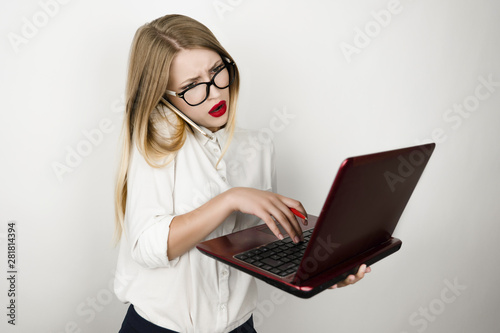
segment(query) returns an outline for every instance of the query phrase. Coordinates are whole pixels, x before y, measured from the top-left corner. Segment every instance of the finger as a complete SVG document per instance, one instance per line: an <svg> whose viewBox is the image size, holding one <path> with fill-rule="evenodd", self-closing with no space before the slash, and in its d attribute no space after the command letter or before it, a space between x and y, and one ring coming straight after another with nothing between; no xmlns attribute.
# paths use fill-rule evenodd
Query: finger
<svg viewBox="0 0 500 333"><path fill-rule="evenodd" d="M357 272L356 277L357 279L361 279L363 278L367 268L366 264L362 264L364 265L361 265Z"/></svg>
<svg viewBox="0 0 500 333"><path fill-rule="evenodd" d="M298 234L293 225L288 219L288 218L282 211L277 208L273 208L275 209L272 209L271 214L285 230L294 242L297 242L297 239L301 240L300 239L300 234ZM295 223L298 224L297 220Z"/></svg>
<svg viewBox="0 0 500 333"><path fill-rule="evenodd" d="M297 219L291 210L284 203L279 200L275 203L276 207L282 214L281 216L287 221L284 221L290 225L290 230L287 228L287 232L296 243L303 239L302 230L299 223ZM282 221L279 222L282 223Z"/></svg>
<svg viewBox="0 0 500 333"><path fill-rule="evenodd" d="M289 207L289 208L295 216L296 219L299 218L304 226L307 226L308 224L308 220L307 215L292 207Z"/></svg>
<svg viewBox="0 0 500 333"><path fill-rule="evenodd" d="M302 219L303 226L304 225L308 225L308 215L305 209L301 203L299 201L296 207L292 207L294 208L302 214L305 218L306 219Z"/></svg>
<svg viewBox="0 0 500 333"><path fill-rule="evenodd" d="M287 218L290 224L293 228L299 240L303 240L302 231L302 229L299 222L297 217L295 215L289 208L289 207L281 203L280 202L279 207Z"/></svg>
<svg viewBox="0 0 500 333"><path fill-rule="evenodd" d="M339 288L347 286L356 283L364 277L364 274L371 272L371 268L365 264L364 264L362 265L361 265L356 274L357 275L349 275L346 279L331 287L329 288L332 289ZM335 287L335 288L332 287L336 286Z"/></svg>
<svg viewBox="0 0 500 333"><path fill-rule="evenodd" d="M279 197L288 207L296 209L298 211L306 217L306 219L303 219L302 222L305 225L307 225L308 214L307 213L301 202L290 198L279 195Z"/></svg>
<svg viewBox="0 0 500 333"><path fill-rule="evenodd" d="M258 217L262 219L273 233L278 239L282 240L284 237L281 233L281 232L272 216L266 212L262 213L264 214L259 214Z"/></svg>
<svg viewBox="0 0 500 333"><path fill-rule="evenodd" d="M345 287L354 283L355 283L355 276L353 275L349 275L346 279L342 281L337 284L339 288L341 287Z"/></svg>
<svg viewBox="0 0 500 333"><path fill-rule="evenodd" d="M295 215L285 203L279 198L278 197L278 201L274 202L278 209L282 210L281 211L286 217L288 221L295 230L296 234L299 238L300 239L302 239L302 230L298 221ZM291 237L294 238L294 236Z"/></svg>

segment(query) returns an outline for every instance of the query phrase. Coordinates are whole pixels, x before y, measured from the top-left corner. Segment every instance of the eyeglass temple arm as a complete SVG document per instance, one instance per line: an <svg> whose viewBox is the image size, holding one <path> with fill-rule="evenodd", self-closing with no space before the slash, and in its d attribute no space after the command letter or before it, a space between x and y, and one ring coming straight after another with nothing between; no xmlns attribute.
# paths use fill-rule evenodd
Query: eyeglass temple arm
<svg viewBox="0 0 500 333"><path fill-rule="evenodd" d="M180 117L198 131L203 135L209 139L212 140L214 139L212 135L209 134L204 131L193 121L183 113L174 106L168 101L162 97L161 98L161 102L163 103L167 106Z"/></svg>

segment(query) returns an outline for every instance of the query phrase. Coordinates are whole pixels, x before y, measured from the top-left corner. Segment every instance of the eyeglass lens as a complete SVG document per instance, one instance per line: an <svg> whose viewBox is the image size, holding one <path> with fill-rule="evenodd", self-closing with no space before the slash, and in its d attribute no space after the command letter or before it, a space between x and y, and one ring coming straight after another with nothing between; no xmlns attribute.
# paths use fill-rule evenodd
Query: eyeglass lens
<svg viewBox="0 0 500 333"><path fill-rule="evenodd" d="M202 83L184 92L184 98L187 103L193 105L199 104L203 102L208 96L210 83ZM230 77L228 69L226 65L223 69L214 75L212 81L217 88L222 89L227 88L230 84Z"/></svg>

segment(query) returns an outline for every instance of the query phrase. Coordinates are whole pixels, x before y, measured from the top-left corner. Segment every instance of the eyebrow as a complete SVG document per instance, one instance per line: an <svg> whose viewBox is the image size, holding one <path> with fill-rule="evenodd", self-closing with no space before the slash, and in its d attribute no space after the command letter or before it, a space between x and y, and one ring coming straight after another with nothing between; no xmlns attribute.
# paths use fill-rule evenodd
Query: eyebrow
<svg viewBox="0 0 500 333"><path fill-rule="evenodd" d="M179 85L180 89L181 88L187 84L188 82L193 81L200 79L200 76L195 76L197 77L194 77L187 79L180 84ZM210 70L211 70L218 66L219 63L222 62L222 59L218 59L210 68Z"/></svg>

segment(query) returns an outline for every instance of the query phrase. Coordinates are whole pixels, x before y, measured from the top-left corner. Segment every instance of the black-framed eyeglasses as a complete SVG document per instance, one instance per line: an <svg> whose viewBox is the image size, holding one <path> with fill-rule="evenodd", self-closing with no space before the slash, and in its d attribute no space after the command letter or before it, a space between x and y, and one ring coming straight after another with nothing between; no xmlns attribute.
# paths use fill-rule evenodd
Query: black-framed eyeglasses
<svg viewBox="0 0 500 333"><path fill-rule="evenodd" d="M227 58L223 58L223 63L216 70L210 82L201 82L188 87L179 93L168 90L165 92L169 95L181 98L190 106L196 106L203 103L208 97L210 93L210 88L212 84L219 89L226 89L232 84L235 78L235 63Z"/></svg>

